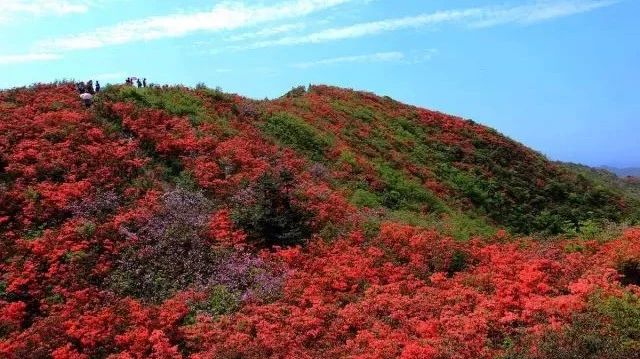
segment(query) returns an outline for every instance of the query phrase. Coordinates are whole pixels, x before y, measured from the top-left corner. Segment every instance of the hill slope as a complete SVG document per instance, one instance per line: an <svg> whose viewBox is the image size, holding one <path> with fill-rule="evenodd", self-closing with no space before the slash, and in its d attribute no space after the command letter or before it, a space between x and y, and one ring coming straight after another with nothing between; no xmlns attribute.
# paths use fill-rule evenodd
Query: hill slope
<svg viewBox="0 0 640 359"><path fill-rule="evenodd" d="M601 168L615 174L620 177L640 177L640 168L618 168L612 167L604 166Z"/></svg>
<svg viewBox="0 0 640 359"><path fill-rule="evenodd" d="M298 87L278 100L257 102L204 90L191 93L176 91L173 95L162 91L128 89L111 91L106 96L113 101L132 101L138 105L162 108L173 114L190 116L194 126L208 126L222 119L228 122L241 121L263 141L293 149L299 156L328 168L336 185L356 206L387 209L394 215L407 216L406 212L445 214L480 227L485 220L519 233L543 232L557 234L569 227L577 228L583 220L619 221L629 215L629 205L621 194L594 183L546 160L543 156L501 135L492 129L469 121L406 105L371 94L323 86L311 86L308 91Z"/></svg>
<svg viewBox="0 0 640 359"><path fill-rule="evenodd" d="M0 353L3 357L68 358L138 357L249 358L321 357L326 358L421 358L566 357L570 354L631 358L638 353L640 261L640 230L631 228L611 236L594 236L593 225L632 220L637 200L619 189L555 163L486 127L370 94L325 86L297 89L273 101L256 101L210 89L107 87L89 110L82 107L72 84L55 84L0 92ZM579 232L586 222L590 231L579 238L536 241L510 234Z"/></svg>

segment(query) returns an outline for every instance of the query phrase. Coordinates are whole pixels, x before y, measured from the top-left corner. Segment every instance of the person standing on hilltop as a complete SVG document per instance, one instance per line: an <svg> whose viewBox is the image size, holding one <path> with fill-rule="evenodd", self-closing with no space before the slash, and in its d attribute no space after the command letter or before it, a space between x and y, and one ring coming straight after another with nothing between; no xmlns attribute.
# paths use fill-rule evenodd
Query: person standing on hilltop
<svg viewBox="0 0 640 359"><path fill-rule="evenodd" d="M86 91L91 94L95 94L94 88L93 85L93 80L89 80L87 83L87 86Z"/></svg>
<svg viewBox="0 0 640 359"><path fill-rule="evenodd" d="M138 80L137 78L137 87L140 88L142 87L142 83L139 78Z"/></svg>
<svg viewBox="0 0 640 359"><path fill-rule="evenodd" d="M96 93L100 92L101 87L100 84L98 80L96 80L95 91Z"/></svg>
<svg viewBox="0 0 640 359"><path fill-rule="evenodd" d="M147 85L147 81L146 78L143 78L143 82L141 83L143 83L143 87L145 87L146 89Z"/></svg>

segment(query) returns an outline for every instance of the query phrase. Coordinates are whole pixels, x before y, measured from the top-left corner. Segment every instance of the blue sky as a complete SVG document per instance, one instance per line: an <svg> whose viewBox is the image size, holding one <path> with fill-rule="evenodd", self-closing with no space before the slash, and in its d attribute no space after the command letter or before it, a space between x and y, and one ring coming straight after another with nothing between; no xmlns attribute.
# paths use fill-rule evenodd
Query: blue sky
<svg viewBox="0 0 640 359"><path fill-rule="evenodd" d="M589 165L640 166L640 25L640 0L313 0L231 1L41 0L0 0L0 88L67 78L120 82L127 76L147 77L150 82L194 85L199 82L255 98L276 97L298 84L322 83L371 91L416 105L466 117L495 128L554 159L584 163Z"/></svg>

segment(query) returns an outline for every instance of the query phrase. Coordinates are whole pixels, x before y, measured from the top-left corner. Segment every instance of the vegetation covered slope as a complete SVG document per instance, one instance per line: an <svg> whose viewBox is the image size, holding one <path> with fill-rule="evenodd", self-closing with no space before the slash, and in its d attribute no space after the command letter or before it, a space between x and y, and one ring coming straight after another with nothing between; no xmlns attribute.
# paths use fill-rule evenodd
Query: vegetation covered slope
<svg viewBox="0 0 640 359"><path fill-rule="evenodd" d="M640 177L635 177L631 176L621 177L605 169L588 167L583 165L571 163L558 163L562 166L565 166L570 170L575 172L591 181L597 185L615 190L622 194L624 196L631 199L640 200Z"/></svg>
<svg viewBox="0 0 640 359"><path fill-rule="evenodd" d="M631 227L612 236L587 236L540 241L515 236L519 233L575 233L584 224L632 219L634 198L562 167L481 125L363 93L323 86L295 90L275 101L255 101L209 89L107 87L89 110L82 107L72 84L55 84L0 92L0 356L11 358L150 358L494 358L637 357L640 340L640 231Z"/></svg>

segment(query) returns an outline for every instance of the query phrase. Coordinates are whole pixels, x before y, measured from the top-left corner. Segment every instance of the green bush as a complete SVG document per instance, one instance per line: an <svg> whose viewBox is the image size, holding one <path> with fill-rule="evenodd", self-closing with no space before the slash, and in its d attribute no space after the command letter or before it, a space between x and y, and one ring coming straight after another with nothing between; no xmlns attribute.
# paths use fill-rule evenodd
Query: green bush
<svg viewBox="0 0 640 359"><path fill-rule="evenodd" d="M77 233L83 238L90 238L95 233L96 229L96 224L90 221L86 221L80 225L76 230Z"/></svg>
<svg viewBox="0 0 640 359"><path fill-rule="evenodd" d="M173 115L179 116L196 115L202 115L204 111L203 105L201 100L184 89L178 88L167 88L163 89L147 88L123 87L119 90L119 95L122 100L135 102L142 106L162 109Z"/></svg>
<svg viewBox="0 0 640 359"><path fill-rule="evenodd" d="M539 346L540 353L534 358L555 359L579 359L588 358L599 359L603 358L612 359L627 359L640 358L640 300L637 296L628 293L620 297L594 298L587 311L576 315L571 325L559 332L551 331L546 334Z"/></svg>
<svg viewBox="0 0 640 359"><path fill-rule="evenodd" d="M380 176L387 186L382 195L382 204L386 207L392 209L412 209L417 210L423 206L427 206L429 210L436 213L440 213L445 211L446 207L440 199L421 185L413 180L407 179L403 173L383 163L377 165L377 169Z"/></svg>
<svg viewBox="0 0 640 359"><path fill-rule="evenodd" d="M207 312L214 316L230 314L236 311L240 306L240 298L238 294L230 292L224 285L217 285L212 288L210 296L208 301Z"/></svg>
<svg viewBox="0 0 640 359"><path fill-rule="evenodd" d="M279 113L267 119L266 123L262 125L263 132L277 140L280 144L290 147L302 153L315 161L322 161L325 157L325 151L331 146L332 140L302 120L286 113Z"/></svg>
<svg viewBox="0 0 640 359"><path fill-rule="evenodd" d="M367 191L363 189L357 189L353 194L350 199L351 203L352 203L359 207L364 207L375 208L381 206L381 201L379 197L374 193Z"/></svg>
<svg viewBox="0 0 640 359"><path fill-rule="evenodd" d="M312 215L296 204L292 191L292 179L289 173L282 173L277 176L265 173L259 180L242 191L234 198L232 218L237 225L245 230L251 242L261 246L283 246L299 244L305 242L311 235L310 219Z"/></svg>

